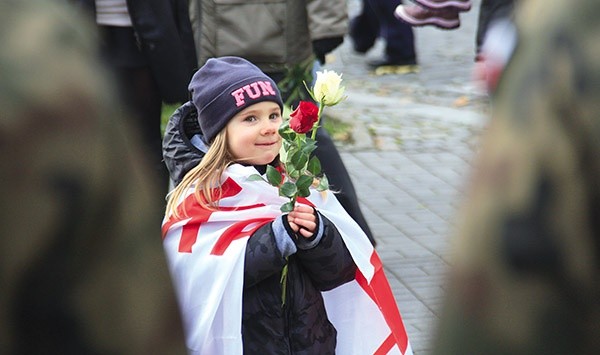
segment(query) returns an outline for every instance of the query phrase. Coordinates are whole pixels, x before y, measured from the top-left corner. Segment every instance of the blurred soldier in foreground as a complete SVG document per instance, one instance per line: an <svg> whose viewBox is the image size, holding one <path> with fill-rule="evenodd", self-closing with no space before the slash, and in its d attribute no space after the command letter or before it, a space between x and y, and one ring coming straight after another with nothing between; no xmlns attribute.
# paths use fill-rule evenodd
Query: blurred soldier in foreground
<svg viewBox="0 0 600 355"><path fill-rule="evenodd" d="M500 80L494 100L494 112L488 134L483 140L483 145L459 227L441 320L435 339L435 354L600 354L600 40L600 2L596 0L558 0L549 5L548 1L528 0L516 9L519 37L517 46Z"/></svg>
<svg viewBox="0 0 600 355"><path fill-rule="evenodd" d="M155 181L150 181L147 167L141 163L137 137L119 114L119 106L112 96L113 88L105 79L106 73L96 59L95 45L87 28L73 11L57 6L59 2L27 0L3 0L0 4L0 239L0 354L186 354L178 311L163 254L157 222L164 212L151 199L157 195Z"/></svg>

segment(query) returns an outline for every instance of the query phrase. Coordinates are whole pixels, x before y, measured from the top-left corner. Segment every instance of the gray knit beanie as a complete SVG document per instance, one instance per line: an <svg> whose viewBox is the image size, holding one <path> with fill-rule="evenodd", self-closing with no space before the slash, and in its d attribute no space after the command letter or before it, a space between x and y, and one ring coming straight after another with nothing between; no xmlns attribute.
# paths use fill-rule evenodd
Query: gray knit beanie
<svg viewBox="0 0 600 355"><path fill-rule="evenodd" d="M214 138L227 124L232 117L247 107L256 103L264 101L271 101L277 103L283 111L283 104L280 93L275 82L257 67L243 58L229 56L209 59L193 76L188 88L191 94L192 101L198 112L198 120L206 143L211 143Z"/></svg>

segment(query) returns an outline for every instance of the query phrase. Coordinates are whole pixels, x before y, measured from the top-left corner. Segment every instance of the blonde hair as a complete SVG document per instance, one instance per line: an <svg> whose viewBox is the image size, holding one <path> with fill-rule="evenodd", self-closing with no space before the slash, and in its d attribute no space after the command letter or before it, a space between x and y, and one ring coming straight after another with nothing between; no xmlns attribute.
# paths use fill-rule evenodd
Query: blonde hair
<svg viewBox="0 0 600 355"><path fill-rule="evenodd" d="M226 129L222 129L215 137L204 157L199 164L188 172L178 186L168 194L167 199L166 216L174 215L177 219L188 215L184 204L182 204L182 210L178 209L179 202L190 187L194 186L194 195L198 203L204 208L216 211L222 192L220 188L221 182L221 177L226 168L235 161L228 150Z"/></svg>

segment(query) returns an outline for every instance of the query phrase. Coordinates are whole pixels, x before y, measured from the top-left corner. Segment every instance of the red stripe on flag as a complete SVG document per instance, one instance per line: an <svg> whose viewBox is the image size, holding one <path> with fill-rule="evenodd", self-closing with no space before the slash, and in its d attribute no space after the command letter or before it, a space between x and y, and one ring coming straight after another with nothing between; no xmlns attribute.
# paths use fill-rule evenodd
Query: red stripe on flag
<svg viewBox="0 0 600 355"><path fill-rule="evenodd" d="M395 339L392 333L390 333L390 334L381 345L374 353L373 355L385 355L389 353L389 352L393 347L396 343Z"/></svg>
<svg viewBox="0 0 600 355"><path fill-rule="evenodd" d="M221 194L220 199L234 196L238 194L242 191L242 187L238 184L231 178L228 177L222 184L221 187ZM212 189L213 197L213 198L217 198L218 197L217 193L218 189Z"/></svg>
<svg viewBox="0 0 600 355"><path fill-rule="evenodd" d="M213 212L204 208L197 203L194 194L189 194L177 208L182 216L189 215L193 216L182 228L178 250L180 252L191 253L192 247L196 242L199 229L201 224L207 221ZM175 218L173 215L168 221L163 224L162 229L162 239L166 237L168 231L175 223L179 222L184 218Z"/></svg>
<svg viewBox="0 0 600 355"><path fill-rule="evenodd" d="M378 306L381 311L383 316L391 330L393 335L392 346L397 343L403 355L408 347L408 339L404 325L390 286L384 272L382 262L374 250L371 257L371 264L375 267L375 272L370 284L369 284L364 276L357 269L356 279L358 283L369 296ZM383 349L385 344L390 341L388 337L385 342L379 348Z"/></svg>
<svg viewBox="0 0 600 355"><path fill-rule="evenodd" d="M191 208L191 211L189 210L194 217L185 224L182 229L178 251L185 253L192 253L192 248L196 241L201 224L205 222L209 219L213 212L209 210L202 208L200 205L196 204Z"/></svg>
<svg viewBox="0 0 600 355"><path fill-rule="evenodd" d="M184 211L188 211L193 210L194 206L198 205L193 194L189 194L184 200L177 208L178 212L179 212L180 216L185 216ZM173 215L171 215L169 219L163 223L161 230L162 238L165 238L168 230L175 224L186 218L178 218Z"/></svg>
<svg viewBox="0 0 600 355"><path fill-rule="evenodd" d="M252 219L238 222L229 227L219 238L213 247L210 254L213 255L223 255L227 248L231 243L233 241L237 239L252 235L256 230L265 224L273 220L273 218L256 218ZM246 229L249 225L253 224L254 222L256 225L250 228Z"/></svg>
<svg viewBox="0 0 600 355"><path fill-rule="evenodd" d="M182 203L178 205L177 209L179 216L185 216L182 218L177 218L173 215L163 224L162 231L162 236L164 237L168 229L174 224L197 213L204 214L201 210L206 210L209 215L212 211L204 209L197 201L194 193L187 196ZM222 193L221 198L231 197L237 195L242 189L233 179L227 178L222 185ZM211 189L211 195L215 198L219 197L217 194L217 189Z"/></svg>
<svg viewBox="0 0 600 355"><path fill-rule="evenodd" d="M168 231L174 224L184 219L191 218L186 216L193 216L182 228L178 252L191 253L194 245L197 239L199 230L201 225L209 220L210 216L216 211L209 210L201 206L196 199L195 194L189 194L177 208L180 215L185 217L179 218L172 216L163 225L161 230L163 239L165 238ZM242 187L231 178L227 178L223 183L221 187L221 199L234 196L242 191ZM219 207L218 211L243 210L264 206L264 204L255 204L255 205L232 207ZM218 197L217 190L213 189L211 193L215 198ZM227 236L231 240L227 243L227 247L232 242L231 236Z"/></svg>

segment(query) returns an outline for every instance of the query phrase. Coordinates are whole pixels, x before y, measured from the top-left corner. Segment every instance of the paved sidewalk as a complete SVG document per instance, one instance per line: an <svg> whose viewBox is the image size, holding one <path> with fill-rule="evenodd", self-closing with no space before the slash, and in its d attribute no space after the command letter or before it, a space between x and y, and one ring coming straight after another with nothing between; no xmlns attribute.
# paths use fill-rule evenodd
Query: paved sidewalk
<svg viewBox="0 0 600 355"><path fill-rule="evenodd" d="M326 110L326 114L351 124L353 143L340 145L340 151L355 184L362 208L378 242L378 249L401 311L414 352L419 355L428 353L438 314L456 210L460 203L480 136L488 120L488 101L479 85L472 81L475 33L480 0L475 0L470 12L461 14L461 28L451 31L444 31L429 27L414 28L420 72L416 74L377 76L368 73L365 60L381 55L383 44L379 43L366 56L353 53L349 38L333 53L331 62L324 67L342 73L348 99L341 104ZM348 0L350 13L355 14L361 3L357 0Z"/></svg>

